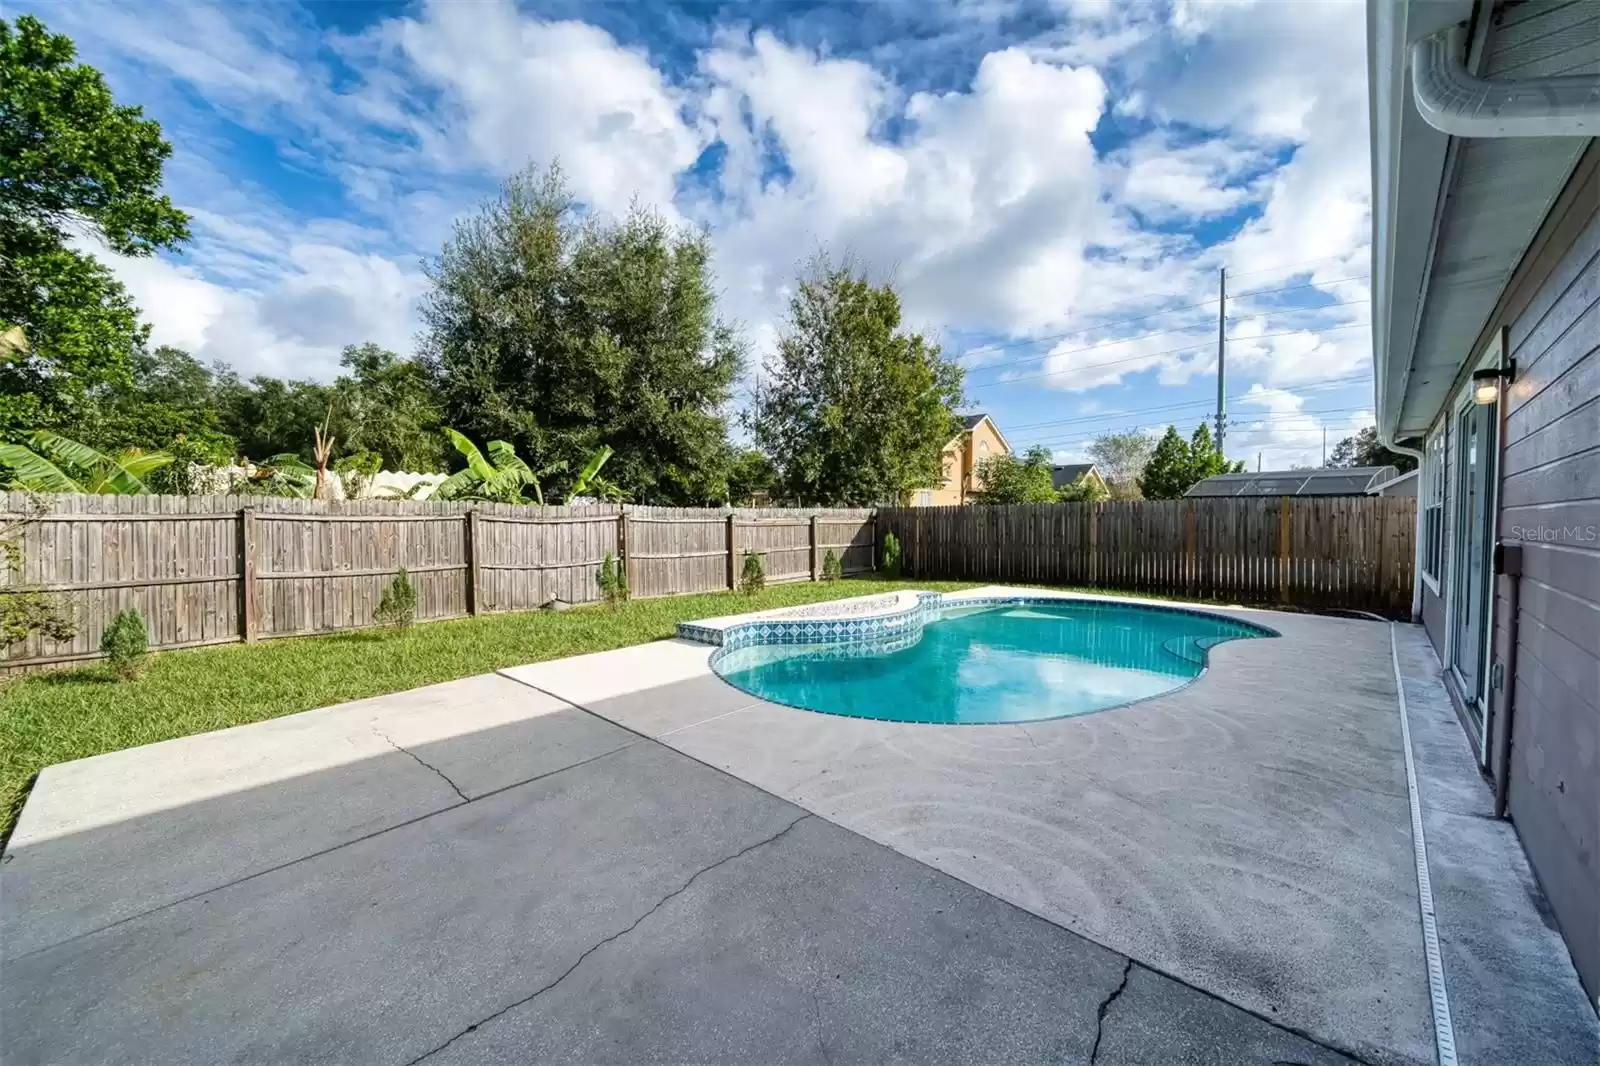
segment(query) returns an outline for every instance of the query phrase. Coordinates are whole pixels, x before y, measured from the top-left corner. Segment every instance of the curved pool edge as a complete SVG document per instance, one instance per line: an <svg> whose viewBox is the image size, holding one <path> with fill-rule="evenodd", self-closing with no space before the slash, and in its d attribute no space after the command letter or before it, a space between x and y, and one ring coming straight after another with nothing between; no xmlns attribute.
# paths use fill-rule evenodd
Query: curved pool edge
<svg viewBox="0 0 1600 1066"><path fill-rule="evenodd" d="M916 725L1020 725L1096 714L1165 698L1188 688L1209 674L1212 648L1237 641L1283 636L1271 627L1215 610L1126 598L1029 592L972 594L902 590L898 597L914 597L909 603L899 602L882 612L796 617L773 613L728 617L692 623L678 623L678 638L715 647L707 662L716 677L742 692L772 704L833 717ZM1067 603L1089 603L1203 617L1247 628L1255 632L1224 637L1198 649L1202 658L1195 676L1167 691L1083 712L1074 712L1013 722L968 722L930 723L915 719L854 715L791 703L749 690L718 669L719 662L732 652L754 646L861 646L863 657L900 651L917 643L927 622L937 619L949 607L1045 606ZM856 603L873 597L855 597L837 603Z"/></svg>

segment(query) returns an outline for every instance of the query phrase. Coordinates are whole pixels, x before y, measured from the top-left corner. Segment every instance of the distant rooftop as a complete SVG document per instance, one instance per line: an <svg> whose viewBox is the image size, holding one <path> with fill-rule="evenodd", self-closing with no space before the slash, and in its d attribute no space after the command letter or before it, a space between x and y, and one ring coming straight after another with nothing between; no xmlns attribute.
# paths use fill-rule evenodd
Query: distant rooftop
<svg viewBox="0 0 1600 1066"><path fill-rule="evenodd" d="M1052 485L1058 490L1069 486L1075 483L1094 469L1094 463L1079 463L1077 464L1061 464L1052 466Z"/></svg>
<svg viewBox="0 0 1600 1066"><path fill-rule="evenodd" d="M1333 496L1352 496L1365 495L1370 487L1394 478L1399 473L1394 466L1279 471L1214 475L1197 483L1184 494L1189 497Z"/></svg>
<svg viewBox="0 0 1600 1066"><path fill-rule="evenodd" d="M962 416L962 425L964 430L972 430L984 419L988 417L986 413L979 413Z"/></svg>

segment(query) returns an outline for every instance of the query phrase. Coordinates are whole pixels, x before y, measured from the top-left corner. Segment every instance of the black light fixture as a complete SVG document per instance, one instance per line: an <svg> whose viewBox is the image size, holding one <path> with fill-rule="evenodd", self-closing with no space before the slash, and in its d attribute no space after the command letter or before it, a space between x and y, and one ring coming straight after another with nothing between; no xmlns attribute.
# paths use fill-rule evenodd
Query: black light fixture
<svg viewBox="0 0 1600 1066"><path fill-rule="evenodd" d="M1494 404L1500 397L1502 382L1508 386L1515 377L1515 360L1499 367L1492 367L1479 370L1472 373L1473 394L1474 402L1480 405Z"/></svg>

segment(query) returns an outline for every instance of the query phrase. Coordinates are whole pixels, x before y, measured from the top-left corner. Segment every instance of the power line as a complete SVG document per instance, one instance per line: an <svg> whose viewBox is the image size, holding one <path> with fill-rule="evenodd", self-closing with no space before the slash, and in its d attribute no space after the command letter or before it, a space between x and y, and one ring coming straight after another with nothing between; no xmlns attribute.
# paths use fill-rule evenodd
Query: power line
<svg viewBox="0 0 1600 1066"><path fill-rule="evenodd" d="M1105 347L1116 347L1120 344L1132 344L1136 341L1148 341L1159 336L1170 336L1176 333L1189 333L1193 330L1158 330L1153 333L1141 333L1137 336L1129 336L1111 341L1101 341L1081 347L1072 347L1063 352L1043 352L1037 355L1025 355L1020 359L1009 359L1002 363L985 363L980 367L970 367L966 373L977 373L982 370L1002 370L1006 367L1020 367L1026 363L1036 363L1046 359L1055 359L1060 355L1077 355L1081 352L1092 352ZM1282 311L1267 312L1267 314L1292 314L1299 311L1330 311L1335 307L1348 307L1352 304L1366 304L1365 299L1347 299L1337 304L1323 304L1317 307L1283 307ZM1247 341L1251 338L1228 338L1237 341ZM1306 333L1306 330L1291 330L1291 333Z"/></svg>
<svg viewBox="0 0 1600 1066"><path fill-rule="evenodd" d="M1017 348L1065 338L1086 332L1130 324L1170 314L1207 307L1218 302L1217 297L1196 303L1168 308L1129 318L1082 326L1067 332L1015 341L968 348L956 354L957 360L971 355ZM1370 278L1368 274L1330 280L1320 283L1303 283L1236 294L1233 299L1238 300L1250 297L1309 288L1321 289L1330 286ZM1271 309L1264 313L1288 313L1298 310L1319 310L1315 307ZM1083 314L1117 305L1104 304L1079 312ZM971 369L987 369L987 365ZM1344 306L1344 303L1323 306ZM1360 300L1347 303L1367 302Z"/></svg>
<svg viewBox="0 0 1600 1066"><path fill-rule="evenodd" d="M1370 409L1365 405L1351 407L1329 408L1294 413L1280 412L1229 424L1234 429L1268 426L1281 427L1291 427L1300 422L1308 423L1305 428L1312 429L1318 425L1317 416L1332 414L1347 414ZM1047 446L1053 450L1071 445L1092 443L1104 433L1085 432L1054 438L1044 438L1025 443L1035 446ZM1128 427L1132 431L1159 429L1171 422L1155 422Z"/></svg>
<svg viewBox="0 0 1600 1066"><path fill-rule="evenodd" d="M1012 384L1049 377L1158 358L1167 355L1212 348L1213 341L1152 353L1144 353L1120 359L1071 367L1064 369L976 384L968 387L972 390ZM1302 335L1316 335L1357 328L1367 328L1371 323L1364 322L1313 330L1295 330L1231 338L1236 341L1251 342L1285 336ZM1056 355L1074 354L1071 352L1063 352Z"/></svg>
<svg viewBox="0 0 1600 1066"><path fill-rule="evenodd" d="M1171 403L1151 407L1099 412L1065 418L1010 426L1014 436L1015 431L1077 423L1112 420L1128 416L1137 416L1206 405L1213 403L1209 398ZM1310 383L1296 388L1296 392L1324 391L1328 389L1358 386L1373 381L1368 373ZM1226 398L1231 401L1246 401L1253 395L1248 392L1229 394Z"/></svg>

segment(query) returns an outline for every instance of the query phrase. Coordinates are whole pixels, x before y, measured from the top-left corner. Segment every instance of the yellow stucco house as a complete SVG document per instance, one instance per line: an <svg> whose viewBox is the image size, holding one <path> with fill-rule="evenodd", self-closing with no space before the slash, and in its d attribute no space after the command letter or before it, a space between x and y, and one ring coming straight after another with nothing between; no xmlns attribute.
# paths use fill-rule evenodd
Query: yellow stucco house
<svg viewBox="0 0 1600 1066"><path fill-rule="evenodd" d="M980 413L962 417L962 430L945 446L943 456L943 477L940 484L912 492L910 502L912 506L941 506L965 504L979 487L978 466L985 458L1010 452L1008 443L988 415Z"/></svg>

